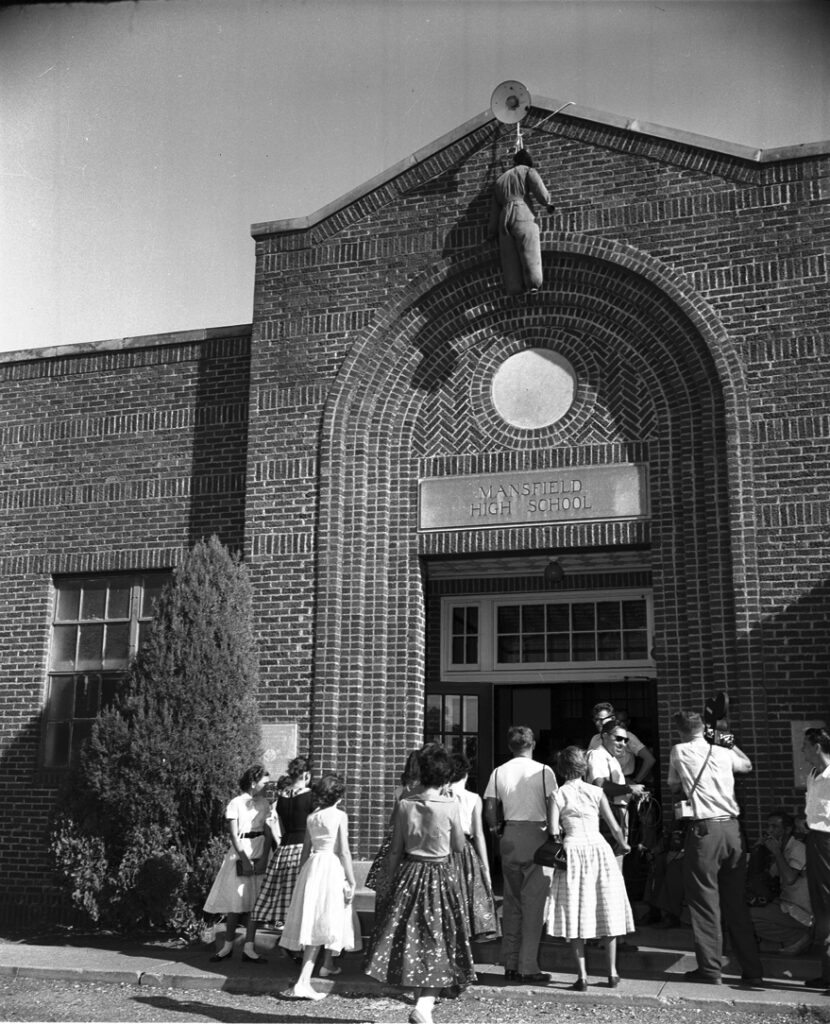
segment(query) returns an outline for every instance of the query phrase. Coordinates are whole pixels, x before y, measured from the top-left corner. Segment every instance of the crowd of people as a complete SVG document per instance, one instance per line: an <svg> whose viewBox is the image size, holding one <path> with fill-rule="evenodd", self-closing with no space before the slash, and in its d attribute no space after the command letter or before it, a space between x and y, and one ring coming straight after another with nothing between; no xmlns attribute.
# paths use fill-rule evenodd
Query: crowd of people
<svg viewBox="0 0 830 1024"><path fill-rule="evenodd" d="M534 759L535 736L528 726L512 726L507 736L510 757L492 772L482 798L466 787L471 767L465 756L432 742L410 753L403 768L385 836L365 883L376 892L375 923L364 954L364 973L380 981L416 991L410 1021L431 1021L436 997L457 995L475 981L472 941L500 940L506 981L546 985L550 977L539 968L539 944L544 931L569 942L576 969L575 991L588 988L585 945L603 946L607 986L618 987L617 951L636 926L621 866L631 847L632 817L647 796L644 784L656 761L608 703L593 708L596 735L586 747L568 746L556 757L556 770ZM815 941L821 948L822 973L805 984L830 989L830 732L809 728L802 749L810 765L802 842L793 816L781 809L769 814L765 837L748 851L735 794L735 776L752 771L750 759L733 743L708 734L701 715L683 711L673 718L679 741L670 749L668 777L677 817L668 842L658 846L646 891L655 901L672 894L671 924L688 914L697 963L687 980L720 985L726 935L747 984L761 984L763 972L759 951L801 952ZM232 957L238 924L245 917L244 961L264 964L253 943L258 924L281 930L279 945L301 967L291 994L307 1000L325 997L310 983L316 966L322 978L338 974L337 956L361 948L361 933L354 907L355 882L342 777L329 773L312 782L308 760L296 757L279 783L274 806L262 793L269 778L260 764L248 768L226 810L230 844L204 907L206 913L226 916L225 940L210 959L218 962ZM497 843L503 884L502 915L497 914L485 828ZM541 854L556 839L556 867Z"/></svg>

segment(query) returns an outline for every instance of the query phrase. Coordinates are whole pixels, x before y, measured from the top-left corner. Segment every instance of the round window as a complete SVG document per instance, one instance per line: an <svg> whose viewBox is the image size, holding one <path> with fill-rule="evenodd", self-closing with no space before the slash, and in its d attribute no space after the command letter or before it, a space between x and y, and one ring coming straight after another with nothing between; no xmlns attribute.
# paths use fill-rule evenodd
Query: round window
<svg viewBox="0 0 830 1024"><path fill-rule="evenodd" d="M563 417L572 405L576 384L575 372L569 361L559 354L547 349L534 348L524 350L511 356L497 369L492 381L492 401L499 415L512 426L525 429L536 429L551 425Z"/></svg>

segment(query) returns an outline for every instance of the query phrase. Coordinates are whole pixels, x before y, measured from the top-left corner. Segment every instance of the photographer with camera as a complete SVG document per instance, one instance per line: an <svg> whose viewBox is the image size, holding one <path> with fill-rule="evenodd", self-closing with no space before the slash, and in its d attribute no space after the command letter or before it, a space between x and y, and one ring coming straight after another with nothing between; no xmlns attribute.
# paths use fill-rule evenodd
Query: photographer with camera
<svg viewBox="0 0 830 1024"><path fill-rule="evenodd" d="M762 979L763 969L744 896L746 880L746 851L738 820L740 811L734 795L734 774L751 772L752 762L736 745L726 746L706 741L703 718L698 713L682 711L674 715L674 724L680 735L680 742L671 748L668 781L673 794L681 800L681 816L689 819L684 858L684 880L698 968L686 973L686 980L717 985L721 983L723 960L723 936L721 920L725 923L733 949L741 966L743 983L758 984Z"/></svg>

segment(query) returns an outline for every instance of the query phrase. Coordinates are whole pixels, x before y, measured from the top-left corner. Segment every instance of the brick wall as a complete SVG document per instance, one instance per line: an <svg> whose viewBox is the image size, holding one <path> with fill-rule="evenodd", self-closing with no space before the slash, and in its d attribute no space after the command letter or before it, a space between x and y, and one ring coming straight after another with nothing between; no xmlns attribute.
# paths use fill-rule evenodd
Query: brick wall
<svg viewBox="0 0 830 1024"><path fill-rule="evenodd" d="M304 728L316 760L346 771L353 785L359 852L369 854L379 839L385 812L373 795L390 791L404 751L419 739L425 674L422 556L648 544L652 551L661 728L668 741L670 712L682 704L700 708L707 693L726 687L734 700L736 729L759 768L745 797L752 816L766 803L794 803L785 719L827 714L827 619L828 501L816 483L816 467L825 467L829 424L820 405L828 383L823 312L827 302L828 156L764 163L564 117L542 125L540 117L524 135L557 208L540 216L546 283L537 296L504 297L495 252L485 239L490 190L512 136L491 123L479 126L308 225L258 225L252 379L264 397L250 428L253 467L287 448L295 477L267 480L248 498L254 559L263 576L282 571L274 610L304 638L312 615L314 644L271 634L269 662L275 697L295 714L297 681L313 693ZM653 516L650 523L563 525L417 535L417 480L423 476L594 464L635 457L649 461ZM555 426L532 434L508 428L493 412L488 398L493 369L508 355L527 345L553 346L572 361L580 383L573 409ZM287 501L303 503L307 524L289 527L281 512ZM306 415L298 420L292 398L303 392Z"/></svg>
<svg viewBox="0 0 830 1024"><path fill-rule="evenodd" d="M56 912L45 845L45 825L61 780L61 772L42 770L40 743L54 574L94 573L175 567L190 544L215 532L231 547L243 548L248 411L250 328L198 332L109 344L103 351L66 349L56 358L7 358L0 362L0 464L3 484L0 496L0 660L3 681L0 687L0 804L4 812L1 870L6 884L0 906L5 917L21 906L30 917L45 905Z"/></svg>

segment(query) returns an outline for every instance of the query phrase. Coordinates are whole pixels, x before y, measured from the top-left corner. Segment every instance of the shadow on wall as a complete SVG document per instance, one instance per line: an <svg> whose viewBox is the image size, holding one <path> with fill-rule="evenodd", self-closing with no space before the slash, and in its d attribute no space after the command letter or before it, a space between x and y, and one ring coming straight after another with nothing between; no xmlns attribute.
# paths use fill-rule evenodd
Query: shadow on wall
<svg viewBox="0 0 830 1024"><path fill-rule="evenodd" d="M231 550L245 550L246 479L248 438L250 372L250 337L213 340L206 342L199 360L197 389L194 414L189 523L189 541L191 545L214 534Z"/></svg>
<svg viewBox="0 0 830 1024"><path fill-rule="evenodd" d="M830 723L830 702L829 693L830 667L830 580L825 579L776 614L765 618L750 634L748 656L756 652L763 666L762 680L754 694L756 730L747 735L749 711L736 704L733 726L738 744L752 759L762 803L762 816L777 806L792 811L803 809L804 789L795 787L794 766L801 767L800 736L796 736L793 750L792 722L801 723L818 718ZM775 583L770 568L764 575L768 586ZM811 547L811 559L818 553ZM789 567L795 568L794 556Z"/></svg>

